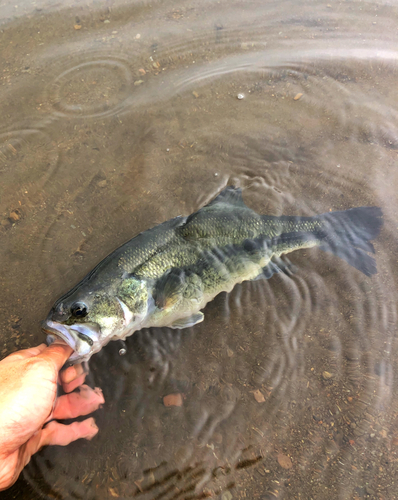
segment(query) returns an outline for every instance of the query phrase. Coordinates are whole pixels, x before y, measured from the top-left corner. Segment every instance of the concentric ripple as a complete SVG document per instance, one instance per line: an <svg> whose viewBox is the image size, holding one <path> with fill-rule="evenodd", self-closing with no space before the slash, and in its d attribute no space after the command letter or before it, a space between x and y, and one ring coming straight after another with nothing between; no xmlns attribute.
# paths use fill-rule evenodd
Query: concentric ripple
<svg viewBox="0 0 398 500"><path fill-rule="evenodd" d="M80 63L63 71L50 85L48 90L49 98L57 115L62 116L78 116L84 118L102 117L114 114L123 107L124 102L131 92L132 76L128 66L123 62L116 60L108 60L104 59Z"/></svg>

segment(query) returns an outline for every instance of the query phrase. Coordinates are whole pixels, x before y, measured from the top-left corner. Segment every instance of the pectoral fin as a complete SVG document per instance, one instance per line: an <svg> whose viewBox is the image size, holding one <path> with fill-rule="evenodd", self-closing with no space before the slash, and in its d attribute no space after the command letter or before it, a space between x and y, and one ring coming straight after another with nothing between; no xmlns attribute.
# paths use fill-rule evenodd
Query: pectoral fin
<svg viewBox="0 0 398 500"><path fill-rule="evenodd" d="M184 288L185 272L177 268L173 268L168 271L157 281L153 294L156 306L160 309L171 309L180 299Z"/></svg>
<svg viewBox="0 0 398 500"><path fill-rule="evenodd" d="M182 329L187 328L193 326L198 323L202 322L204 318L204 313L200 312L189 317L183 318L176 320L171 326L170 324L170 328L178 329Z"/></svg>

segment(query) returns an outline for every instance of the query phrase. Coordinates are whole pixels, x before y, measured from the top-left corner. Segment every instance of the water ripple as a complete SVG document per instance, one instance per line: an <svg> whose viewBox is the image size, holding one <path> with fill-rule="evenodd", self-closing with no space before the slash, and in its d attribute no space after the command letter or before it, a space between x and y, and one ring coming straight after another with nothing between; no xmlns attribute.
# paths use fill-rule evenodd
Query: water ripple
<svg viewBox="0 0 398 500"><path fill-rule="evenodd" d="M130 70L123 62L115 60L98 60L94 61L82 62L64 71L49 85L49 100L58 116L76 115L87 118L100 117L113 115L123 108L124 102L131 93L132 77Z"/></svg>
<svg viewBox="0 0 398 500"><path fill-rule="evenodd" d="M396 79L398 54L391 33L394 8L369 2L340 4L283 2L178 4L167 1L118 3L110 8L65 8L50 18L44 13L14 22L2 34L4 90L1 108L4 116L0 146L2 269L1 325L7 352L14 350L15 324L8 325L8 316L23 316L23 333L43 319L51 302L118 245L137 233L174 216L193 213L227 185L241 186L245 203L259 213L274 215L310 215L364 205L382 205L386 224L375 243L378 274L369 279L333 256L314 249L291 254L292 273L236 286L230 294L222 294L205 308L205 321L191 330L175 331L165 328L139 331L126 340L127 354L119 357L120 344L112 342L91 360L88 384L103 387L106 405L95 415L100 431L94 441L42 449L25 469L24 476L41 498L87 498L189 499L221 496L272 498L352 498L365 496L364 483L384 498L380 484L387 485L393 472L398 404L394 396L397 369L396 310L396 153L398 146L398 127ZM180 393L182 407L165 407L163 396ZM23 51L17 48L11 33L18 39L21 22L25 23ZM9 212L19 206L23 217L12 223ZM28 342L43 339L37 327L33 338L21 333ZM377 27L384 22L386 36ZM52 23L62 31L55 35Z"/></svg>

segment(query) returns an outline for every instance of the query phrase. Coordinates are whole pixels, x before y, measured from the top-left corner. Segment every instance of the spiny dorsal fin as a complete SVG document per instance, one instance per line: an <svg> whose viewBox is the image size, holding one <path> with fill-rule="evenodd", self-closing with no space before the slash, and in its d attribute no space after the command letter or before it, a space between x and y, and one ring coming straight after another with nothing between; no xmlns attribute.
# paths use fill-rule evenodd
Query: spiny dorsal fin
<svg viewBox="0 0 398 500"><path fill-rule="evenodd" d="M228 186L222 191L221 191L219 195L206 206L207 207L213 206L221 203L226 204L233 205L246 208L245 204L242 197L242 192L241 188L237 188L233 186Z"/></svg>
<svg viewBox="0 0 398 500"><path fill-rule="evenodd" d="M176 230L185 240L196 240L208 238L215 238L219 237L223 234L229 234L231 230L231 224L235 223L239 223L242 211L246 212L251 210L243 202L241 189L233 186L228 186L213 200L210 203L188 217L184 225ZM226 225L227 220L230 224Z"/></svg>

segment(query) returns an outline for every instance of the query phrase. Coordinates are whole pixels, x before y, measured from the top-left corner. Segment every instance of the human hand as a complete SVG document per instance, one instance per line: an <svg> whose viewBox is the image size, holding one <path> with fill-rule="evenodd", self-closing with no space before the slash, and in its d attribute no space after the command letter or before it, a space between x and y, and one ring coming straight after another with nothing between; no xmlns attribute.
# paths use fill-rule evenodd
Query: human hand
<svg viewBox="0 0 398 500"><path fill-rule="evenodd" d="M45 344L11 354L0 362L0 491L11 486L17 479L21 471L31 458L42 446L54 444L64 446L80 438L91 439L97 434L98 429L93 418L67 425L60 424L56 419L67 419L91 413L105 402L100 388L92 389L83 383L86 375L81 365L72 366L59 373L62 367L73 351L67 344L55 343L48 347ZM80 392L75 392L56 398L58 378L67 394L80 386Z"/></svg>

